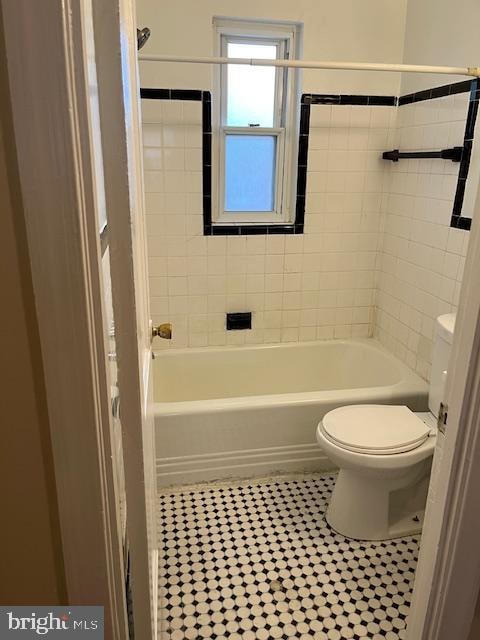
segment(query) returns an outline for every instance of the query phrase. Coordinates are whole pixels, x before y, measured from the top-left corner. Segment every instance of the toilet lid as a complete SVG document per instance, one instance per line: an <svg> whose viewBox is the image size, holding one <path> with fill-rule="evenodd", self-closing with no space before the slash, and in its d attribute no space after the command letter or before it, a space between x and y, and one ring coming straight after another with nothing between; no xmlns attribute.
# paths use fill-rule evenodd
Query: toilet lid
<svg viewBox="0 0 480 640"><path fill-rule="evenodd" d="M343 448L357 452L373 454L389 454L406 452L420 446L428 437L430 430L428 426L409 409L405 406L371 405L352 405L338 408L326 414L322 422L323 431L328 438Z"/></svg>

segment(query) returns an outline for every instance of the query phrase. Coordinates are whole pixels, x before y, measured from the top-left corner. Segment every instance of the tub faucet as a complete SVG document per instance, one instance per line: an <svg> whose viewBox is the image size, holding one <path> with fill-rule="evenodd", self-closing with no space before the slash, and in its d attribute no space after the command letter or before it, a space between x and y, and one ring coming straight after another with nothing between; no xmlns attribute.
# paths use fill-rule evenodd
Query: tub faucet
<svg viewBox="0 0 480 640"><path fill-rule="evenodd" d="M164 323L157 326L152 326L152 338L157 337L157 336L164 339L172 339L172 327L171 323Z"/></svg>

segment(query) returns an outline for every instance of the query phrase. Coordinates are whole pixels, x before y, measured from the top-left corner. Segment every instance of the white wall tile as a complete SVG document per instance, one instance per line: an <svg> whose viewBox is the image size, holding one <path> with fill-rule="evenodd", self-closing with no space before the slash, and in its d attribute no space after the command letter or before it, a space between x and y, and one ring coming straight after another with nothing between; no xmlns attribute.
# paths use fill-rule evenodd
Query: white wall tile
<svg viewBox="0 0 480 640"><path fill-rule="evenodd" d="M468 241L468 232L449 227L459 167L450 161L432 160L409 160L390 167L390 186L386 209L376 304L374 334L393 352L428 381L430 373L435 320L438 315L455 310L461 281L460 260ZM399 146L406 148L438 148L463 144L463 134L468 105L468 95L461 94L399 107L396 138Z"/></svg>
<svg viewBox="0 0 480 640"><path fill-rule="evenodd" d="M429 376L434 319L439 313L456 307L469 234L448 227L459 166L447 161L408 160L394 166L381 160L381 151L397 146L416 148L461 144L468 97L460 95L398 108L384 107L311 105L305 229L304 235L203 237L201 187L201 104L192 102L143 101L142 108L151 308L154 322L173 320L175 339L167 347L268 343L288 341L375 336L422 376ZM225 332L225 312L252 310L252 332Z"/></svg>

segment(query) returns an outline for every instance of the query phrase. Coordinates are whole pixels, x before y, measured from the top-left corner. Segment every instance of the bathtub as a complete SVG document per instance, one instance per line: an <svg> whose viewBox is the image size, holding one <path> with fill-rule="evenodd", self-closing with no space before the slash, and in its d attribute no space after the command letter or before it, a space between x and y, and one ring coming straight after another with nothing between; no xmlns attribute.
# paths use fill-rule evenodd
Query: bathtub
<svg viewBox="0 0 480 640"><path fill-rule="evenodd" d="M358 339L237 347L182 349L157 352L154 362L154 400L157 465L157 480L159 486L287 472L325 471L335 468L315 441L316 425L328 411L345 404L366 403L405 404L415 411L427 411L427 384L373 339Z"/></svg>

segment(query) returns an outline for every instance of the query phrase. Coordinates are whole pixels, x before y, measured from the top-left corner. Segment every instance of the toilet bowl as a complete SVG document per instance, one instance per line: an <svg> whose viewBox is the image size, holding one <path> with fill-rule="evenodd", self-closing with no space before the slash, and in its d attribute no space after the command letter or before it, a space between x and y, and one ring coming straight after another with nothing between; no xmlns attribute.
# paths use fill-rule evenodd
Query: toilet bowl
<svg viewBox="0 0 480 640"><path fill-rule="evenodd" d="M436 434L435 417L430 414L415 414L406 407L379 405L354 405L334 410L327 414L317 428L317 440L327 455L340 469L326 515L327 522L333 529L349 538L367 540L380 540L410 535L421 531L426 500L432 455L435 447ZM407 417L413 432L419 433L415 442L404 433L394 433L400 419ZM362 435L369 434L373 431L377 436L384 429L383 446L371 447L372 439L368 437L362 439ZM337 439L338 431L342 431L342 440Z"/></svg>
<svg viewBox="0 0 480 640"><path fill-rule="evenodd" d="M436 441L439 404L442 398L453 334L455 318L453 313L437 318L432 365L432 373L429 391L429 413L415 413L405 406L373 405L354 405L337 408L326 414L318 426L316 434L318 442L326 454L340 469L326 515L327 522L336 531L349 538L363 540L383 540L419 533L422 528L430 475L431 463Z"/></svg>

